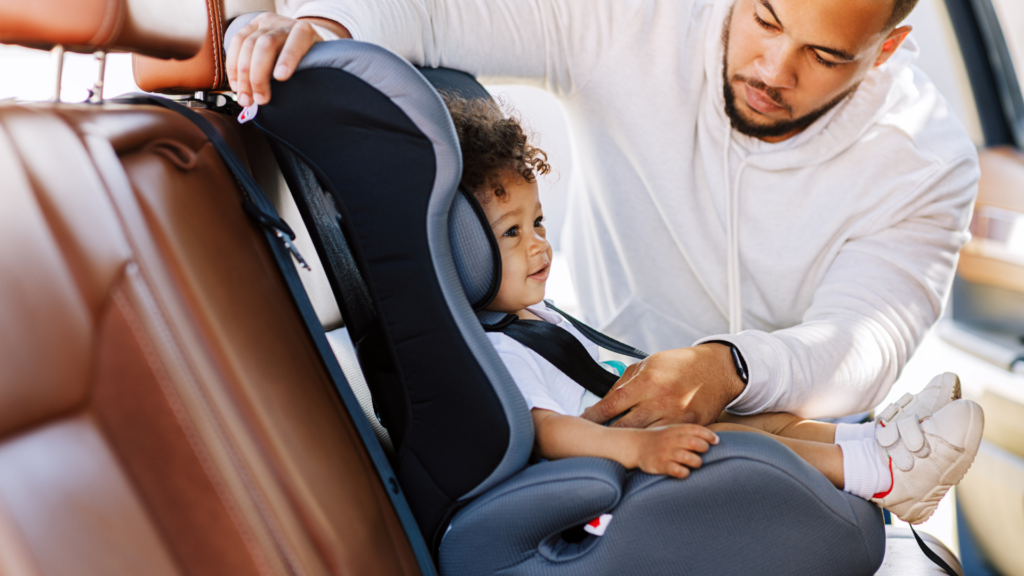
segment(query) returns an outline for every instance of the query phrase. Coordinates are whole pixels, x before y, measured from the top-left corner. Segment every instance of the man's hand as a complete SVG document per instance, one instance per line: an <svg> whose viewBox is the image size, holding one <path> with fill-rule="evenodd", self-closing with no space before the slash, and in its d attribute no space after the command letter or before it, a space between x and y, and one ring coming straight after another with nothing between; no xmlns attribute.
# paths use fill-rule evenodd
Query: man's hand
<svg viewBox="0 0 1024 576"><path fill-rule="evenodd" d="M639 363L629 366L614 388L606 397L583 413L582 417L596 423L603 423L626 411L631 411L614 423L614 427L644 428L672 424L692 423L706 425L716 421L725 406L741 393L745 385L736 373L729 346L721 344L706 344L698 346L655 353Z"/></svg>
<svg viewBox="0 0 1024 576"><path fill-rule="evenodd" d="M312 18L297 20L272 13L262 13L239 31L231 40L226 61L228 80L241 106L248 106L253 103L264 104L270 100L271 93L270 89L271 73L277 81L284 81L291 77L300 61L313 44L323 39L310 24L314 23L344 38L352 38L347 29L334 21L317 18Z"/></svg>

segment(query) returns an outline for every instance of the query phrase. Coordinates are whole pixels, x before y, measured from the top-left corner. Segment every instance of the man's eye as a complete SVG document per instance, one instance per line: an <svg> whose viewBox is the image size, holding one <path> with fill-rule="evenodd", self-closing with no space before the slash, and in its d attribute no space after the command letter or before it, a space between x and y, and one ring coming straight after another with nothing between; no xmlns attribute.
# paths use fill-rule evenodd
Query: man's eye
<svg viewBox="0 0 1024 576"><path fill-rule="evenodd" d="M820 54L816 51L814 51L814 56L818 63L828 68L835 68L840 63L833 62L822 58Z"/></svg>
<svg viewBox="0 0 1024 576"><path fill-rule="evenodd" d="M754 19L758 25L767 30L776 30L775 26L762 19L758 16L756 12L754 14Z"/></svg>
<svg viewBox="0 0 1024 576"><path fill-rule="evenodd" d="M520 226L516 225L507 230L503 235L505 237L517 237L519 233L519 227Z"/></svg>

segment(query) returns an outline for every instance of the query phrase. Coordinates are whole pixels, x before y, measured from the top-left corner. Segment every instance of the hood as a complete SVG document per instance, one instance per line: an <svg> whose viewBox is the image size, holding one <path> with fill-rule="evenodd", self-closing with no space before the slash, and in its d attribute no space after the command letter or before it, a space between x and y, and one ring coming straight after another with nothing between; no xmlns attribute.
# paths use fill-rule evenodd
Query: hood
<svg viewBox="0 0 1024 576"><path fill-rule="evenodd" d="M886 114L916 92L910 67L921 51L911 35L886 63L871 70L854 93L798 135L779 143L768 143L731 130L731 143L740 147L750 166L769 171L783 170L814 165L827 161L847 149ZM720 39L723 24L735 0L714 0L713 11L708 30L708 43L704 62L707 96L712 104L706 112L714 117L702 119L725 127L730 122L724 111L724 97L722 79L724 47Z"/></svg>

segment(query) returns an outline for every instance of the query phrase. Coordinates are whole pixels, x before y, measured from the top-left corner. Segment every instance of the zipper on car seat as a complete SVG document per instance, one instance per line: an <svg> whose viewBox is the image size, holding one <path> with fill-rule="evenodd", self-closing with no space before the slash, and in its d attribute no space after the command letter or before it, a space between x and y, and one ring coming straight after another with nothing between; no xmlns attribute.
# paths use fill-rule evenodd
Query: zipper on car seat
<svg viewBox="0 0 1024 576"><path fill-rule="evenodd" d="M277 237L300 265L308 271L311 271L311 268L296 247L289 236L276 227L271 227Z"/></svg>

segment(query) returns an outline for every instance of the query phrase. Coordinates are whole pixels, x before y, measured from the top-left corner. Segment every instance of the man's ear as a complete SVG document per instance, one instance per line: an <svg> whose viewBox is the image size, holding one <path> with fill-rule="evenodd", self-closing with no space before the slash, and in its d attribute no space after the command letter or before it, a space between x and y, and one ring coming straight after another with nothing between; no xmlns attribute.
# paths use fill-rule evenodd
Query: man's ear
<svg viewBox="0 0 1024 576"><path fill-rule="evenodd" d="M913 28L909 25L905 25L892 30L883 41L881 50L875 62L874 66L879 66L885 63L896 51L902 44Z"/></svg>

